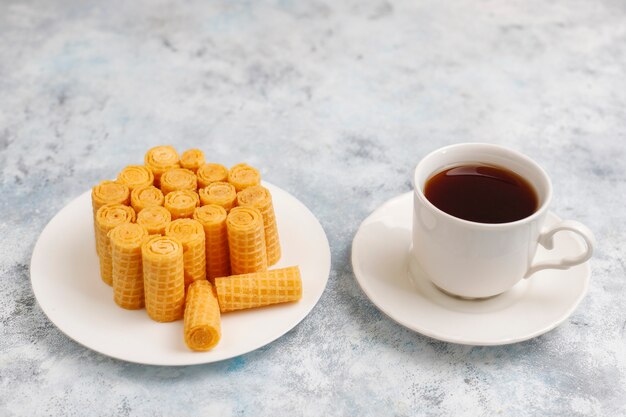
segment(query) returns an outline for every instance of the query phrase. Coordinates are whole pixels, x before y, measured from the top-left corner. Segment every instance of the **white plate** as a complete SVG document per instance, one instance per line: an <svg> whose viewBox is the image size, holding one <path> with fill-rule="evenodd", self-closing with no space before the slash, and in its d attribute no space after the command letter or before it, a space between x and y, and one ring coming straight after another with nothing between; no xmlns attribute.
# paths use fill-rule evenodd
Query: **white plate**
<svg viewBox="0 0 626 417"><path fill-rule="evenodd" d="M582 264L567 270L544 270L521 282L505 293L490 299L475 301L458 299L441 293L419 270L415 275L410 274L408 266L411 237L413 198L410 191L387 202L370 215L361 225L354 239L352 247L352 264L357 281L370 300L385 314L405 327L438 340L469 345L500 345L518 342L538 336L556 327L570 316L587 292L590 275L589 263ZM570 233L560 233L555 236L555 250L549 252L540 247L537 255L542 259L559 258L566 254L570 255L584 251L584 244ZM556 223L560 219L553 213L548 214L547 224Z"/></svg>
<svg viewBox="0 0 626 417"><path fill-rule="evenodd" d="M298 324L312 310L324 291L330 273L330 249L324 230L314 215L297 199L285 191L268 183L263 183L272 193L283 254L279 263L272 268L300 265L303 284L303 297L299 302L246 311L227 313L222 316L222 337L219 343L211 352L191 352L184 343L182 321L171 323L159 323L151 321L144 310L130 311L119 308L113 301L111 288L102 282L99 275L99 262L95 250L90 192L86 192L62 209L46 226L35 245L31 261L31 280L34 293L41 308L53 323L68 336L84 346L108 356L131 362L158 365L186 365L208 363L231 358L254 350L276 340Z"/></svg>

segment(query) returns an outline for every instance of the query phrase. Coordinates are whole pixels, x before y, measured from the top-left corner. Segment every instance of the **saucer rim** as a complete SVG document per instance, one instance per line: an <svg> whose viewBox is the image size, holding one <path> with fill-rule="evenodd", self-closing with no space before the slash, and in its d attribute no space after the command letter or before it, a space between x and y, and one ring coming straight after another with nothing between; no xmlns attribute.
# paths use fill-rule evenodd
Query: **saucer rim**
<svg viewBox="0 0 626 417"><path fill-rule="evenodd" d="M534 332L518 337L503 338L488 340L482 340L467 338L460 339L443 335L422 326L416 325L405 320L394 317L391 312L381 306L375 301L376 297L371 294L364 286L359 277L365 275L361 268L357 265L356 258L356 248L359 244L358 240L363 228L373 221L390 206L404 199L412 196L413 190L396 196L384 202L368 215L360 224L356 232L351 245L351 263L355 280L363 292L374 306L387 317L397 323L410 330L433 339L440 341L462 345L473 346L500 346L523 342L535 338L553 330L568 319L578 307L589 291L591 273L590 262L589 260L577 266L584 266L585 277L582 289L577 297L559 319L551 321L549 325L545 326ZM563 220L554 211L548 210L547 216L555 218L558 221ZM412 273L407 270L407 274Z"/></svg>

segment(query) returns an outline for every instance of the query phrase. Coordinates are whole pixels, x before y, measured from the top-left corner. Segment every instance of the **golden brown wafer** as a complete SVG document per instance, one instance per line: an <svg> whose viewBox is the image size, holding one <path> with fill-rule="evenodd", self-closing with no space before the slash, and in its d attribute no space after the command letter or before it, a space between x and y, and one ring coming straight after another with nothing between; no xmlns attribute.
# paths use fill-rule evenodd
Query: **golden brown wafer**
<svg viewBox="0 0 626 417"><path fill-rule="evenodd" d="M134 223L125 223L117 226L109 232L108 236L111 244L112 260L112 282L114 298L115 303L119 306L126 309L141 309L144 305L144 284L143 279L141 247L148 236L147 230L141 225Z"/></svg>
<svg viewBox="0 0 626 417"><path fill-rule="evenodd" d="M207 277L212 283L215 277L230 275L230 262L228 242L228 236L226 223L227 215L226 211L223 207L216 205L206 205L195 209L193 218L203 225L206 241L206 253Z"/></svg>
<svg viewBox="0 0 626 417"><path fill-rule="evenodd" d="M279 260L281 256L281 249L272 197L270 191L264 187L259 185L248 187L237 194L237 201L239 206L248 206L257 208L261 213L263 218L267 256L268 260L268 266L276 264Z"/></svg>
<svg viewBox="0 0 626 417"><path fill-rule="evenodd" d="M184 152L181 156L180 163L182 167L190 170L197 173L198 168L204 164L205 164L205 159L204 154L201 150L197 149L191 149Z"/></svg>
<svg viewBox="0 0 626 417"><path fill-rule="evenodd" d="M234 207L227 216L227 227L231 268L232 274L241 274L262 271L267 269L267 256L266 252L263 221L261 213L258 209L251 207Z"/></svg>
<svg viewBox="0 0 626 417"><path fill-rule="evenodd" d="M161 189L164 195L166 195L171 192L179 190L186 190L197 191L197 179L195 174L190 170L182 168L174 168L164 172L161 177Z"/></svg>
<svg viewBox="0 0 626 417"><path fill-rule="evenodd" d="M141 165L130 165L126 167L118 174L116 182L127 185L131 192L136 188L149 186L153 185L154 180L154 176L151 170L145 166Z"/></svg>
<svg viewBox="0 0 626 417"><path fill-rule="evenodd" d="M189 190L180 190L169 193L165 197L164 207L170 211L173 220L181 218L191 218L196 207L199 207L199 197L196 192Z"/></svg>
<svg viewBox="0 0 626 417"><path fill-rule="evenodd" d="M157 146L152 148L145 154L144 163L153 173L154 177L154 185L158 187L160 186L160 178L163 173L169 169L180 167L179 156L175 149L171 146Z"/></svg>
<svg viewBox="0 0 626 417"><path fill-rule="evenodd" d="M131 193L131 204L134 210L138 213L144 209L148 207L163 206L164 202L164 196L160 189L153 186L142 186L134 189Z"/></svg>
<svg viewBox="0 0 626 417"><path fill-rule="evenodd" d="M232 207L236 205L237 197L237 193L234 186L232 184L225 182L214 182L199 190L199 197L202 205L215 204L224 207L226 211L229 211Z"/></svg>
<svg viewBox="0 0 626 417"><path fill-rule="evenodd" d="M146 229L150 235L165 235L165 227L171 222L171 214L165 207L159 206L154 206L152 207L148 207L142 210L138 213L136 222L146 228Z"/></svg>
<svg viewBox="0 0 626 417"><path fill-rule="evenodd" d="M236 189L237 192L251 186L259 185L261 181L261 177L260 173L257 169L250 166L244 163L241 163L234 166L229 170L228 177L228 182L232 184Z"/></svg>
<svg viewBox="0 0 626 417"><path fill-rule="evenodd" d="M96 221L95 225L96 229L100 264L100 271L102 280L108 285L112 285L112 256L110 240L108 234L112 229L121 224L134 222L135 218L135 212L131 207L120 204L105 205L99 208L96 214Z"/></svg>
<svg viewBox="0 0 626 417"><path fill-rule="evenodd" d="M198 351L207 351L216 346L221 337L221 323L220 310L215 290L211 284L205 280L192 282L188 289L184 314L184 339L186 344L191 350Z"/></svg>
<svg viewBox="0 0 626 417"><path fill-rule="evenodd" d="M223 182L227 181L228 175L228 169L224 166L219 164L213 163L209 163L203 165L199 167L196 173L198 178L198 187L203 188L213 182Z"/></svg>
<svg viewBox="0 0 626 417"><path fill-rule="evenodd" d="M96 214L99 208L107 204L121 204L128 205L129 201L129 195L130 191L127 185L117 183L117 182L105 180L100 182L99 184L93 187L91 195L92 199L92 205L94 220L94 227L96 250L99 255L99 249L101 245L98 240L100 235L97 232L95 224Z"/></svg>
<svg viewBox="0 0 626 417"><path fill-rule="evenodd" d="M203 226L196 220L184 218L171 221L165 228L165 235L169 237L175 238L181 242L183 246L184 270L184 279L186 287L193 282L199 280L206 280L206 255L205 236Z"/></svg>

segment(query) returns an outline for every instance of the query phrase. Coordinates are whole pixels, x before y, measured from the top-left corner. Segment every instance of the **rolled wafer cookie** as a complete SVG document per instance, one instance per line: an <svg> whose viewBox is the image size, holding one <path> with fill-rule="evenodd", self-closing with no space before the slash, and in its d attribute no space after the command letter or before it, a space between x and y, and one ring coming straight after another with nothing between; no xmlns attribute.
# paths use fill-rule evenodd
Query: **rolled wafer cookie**
<svg viewBox="0 0 626 417"><path fill-rule="evenodd" d="M175 149L171 146L157 146L152 148L145 154L144 163L153 173L154 177L154 185L158 187L160 186L160 178L163 173L169 169L180 167L179 156Z"/></svg>
<svg viewBox="0 0 626 417"><path fill-rule="evenodd" d="M164 202L164 196L161 190L151 185L149 186L143 186L135 188L131 193L131 204L134 210L138 213L144 209L148 207L163 206Z"/></svg>
<svg viewBox="0 0 626 417"><path fill-rule="evenodd" d="M302 284L299 266L290 267L260 272L216 278L215 283L221 313L238 310L260 307L275 304L301 300L302 294Z"/></svg>
<svg viewBox="0 0 626 417"><path fill-rule="evenodd" d="M91 195L92 199L92 205L94 221L94 227L96 250L98 254L100 245L98 241L99 237L95 225L96 214L99 208L107 204L121 204L128 205L129 201L129 194L130 192L128 186L112 181L105 180L100 182L99 184L93 187Z"/></svg>
<svg viewBox="0 0 626 417"><path fill-rule="evenodd" d="M198 178L198 184L199 188L203 188L213 182L223 182L227 181L228 175L228 169L224 166L219 164L213 163L209 163L203 165L199 167L196 173Z"/></svg>
<svg viewBox="0 0 626 417"><path fill-rule="evenodd" d="M255 168L248 165L244 163L241 163L234 166L229 170L228 177L228 182L232 184L236 189L237 193L244 189L251 186L259 185L261 181L261 176L259 171Z"/></svg>
<svg viewBox="0 0 626 417"><path fill-rule="evenodd" d="M160 322L169 322L181 319L183 317L185 297L183 249L182 243L175 238L158 236L154 236L142 245L142 257L146 311L153 320Z"/></svg>
<svg viewBox="0 0 626 417"><path fill-rule="evenodd" d="M154 180L154 176L151 170L142 165L128 165L118 174L116 182L127 185L131 192L136 188L149 186L153 185Z"/></svg>
<svg viewBox="0 0 626 417"><path fill-rule="evenodd" d="M276 220L275 211L273 206L271 192L261 185L248 187L237 194L237 202L239 206L246 207L256 207L261 213L263 218L268 265L271 266L277 263L281 256L281 249Z"/></svg>
<svg viewBox="0 0 626 417"><path fill-rule="evenodd" d="M185 218L171 221L165 228L165 235L179 240L183 246L184 272L184 281L186 287L193 282L199 280L206 280L206 255L205 236L203 226L196 220Z"/></svg>
<svg viewBox="0 0 626 417"><path fill-rule="evenodd" d="M199 167L205 164L205 158L204 154L201 150L197 149L191 149L184 152L181 157L180 163L182 168L188 169L195 173L196 173Z"/></svg>
<svg viewBox="0 0 626 417"><path fill-rule="evenodd" d="M137 216L136 222L146 228L147 232L151 235L165 235L165 228L171 221L171 214L165 207L159 206L154 206L152 207L148 207L140 211Z"/></svg>
<svg viewBox="0 0 626 417"><path fill-rule="evenodd" d="M224 207L226 211L229 211L232 207L236 205L237 197L237 193L235 187L231 184L227 182L214 182L199 190L199 196L201 203L201 205L214 204Z"/></svg>
<svg viewBox="0 0 626 417"><path fill-rule="evenodd" d="M170 193L165 196L164 207L170 211L173 220L181 218L191 218L196 207L199 207L199 197L196 192L189 190L178 190Z"/></svg>
<svg viewBox="0 0 626 417"><path fill-rule="evenodd" d="M96 233L97 237L100 266L100 272L102 280L108 285L112 285L112 256L110 240L108 234L112 229L121 224L134 222L135 218L135 212L131 207L120 204L112 204L110 205L105 205L99 208L96 214Z"/></svg>
<svg viewBox="0 0 626 417"><path fill-rule="evenodd" d="M221 337L221 323L220 310L215 290L211 284L207 280L194 281L189 287L186 298L184 317L184 339L186 344L191 350L198 351L207 351L216 346Z"/></svg>
<svg viewBox="0 0 626 417"><path fill-rule="evenodd" d="M261 213L258 209L251 207L234 207L228 215L226 223L227 227L231 268L231 274L241 274L262 271L267 269L267 258L263 222Z"/></svg>
<svg viewBox="0 0 626 417"><path fill-rule="evenodd" d="M182 168L174 168L166 171L162 174L160 181L161 186L161 190L165 196L166 195L171 192L179 190L186 190L197 191L197 177L192 171Z"/></svg>
<svg viewBox="0 0 626 417"><path fill-rule="evenodd" d="M196 220L203 226L205 234L207 277L212 283L215 277L230 275L230 263L228 237L226 222L227 216L226 210L222 207L217 205L206 205L195 209L193 217Z"/></svg>
<svg viewBox="0 0 626 417"><path fill-rule="evenodd" d="M125 309L141 309L144 305L144 289L141 246L148 236L147 230L142 226L136 223L125 223L117 226L109 232L108 236L111 244L112 260L112 275L113 297L116 304Z"/></svg>

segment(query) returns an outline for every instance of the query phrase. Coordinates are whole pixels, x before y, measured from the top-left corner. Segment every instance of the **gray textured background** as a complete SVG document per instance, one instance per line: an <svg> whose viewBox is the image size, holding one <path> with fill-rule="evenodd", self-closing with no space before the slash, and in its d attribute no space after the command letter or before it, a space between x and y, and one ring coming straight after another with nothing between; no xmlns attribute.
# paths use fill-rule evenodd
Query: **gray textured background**
<svg viewBox="0 0 626 417"><path fill-rule="evenodd" d="M626 173L626 3L621 0L531 0L277 1L36 1L1 1L0 6L0 415L200 415L406 415L624 415L626 411L626 291L624 253ZM174 368L137 366L113 360L85 349L60 333L46 318L34 300L29 281L29 259L39 232L60 208L102 178L110 178L126 164L139 162L147 147L164 143L205 149L209 159L229 164L245 160L261 168L266 179L295 194L320 218L332 245L333 267L327 289L311 315L283 338L253 353L214 365ZM406 330L379 313L358 288L349 265L350 243L361 220L384 201L409 189L410 170L423 155L436 147L463 141L484 141L508 145L538 160L552 176L555 188L554 209L559 215L583 221L593 229L599 241L590 292L573 316L557 329L534 340L500 348L476 348L440 343Z"/></svg>

